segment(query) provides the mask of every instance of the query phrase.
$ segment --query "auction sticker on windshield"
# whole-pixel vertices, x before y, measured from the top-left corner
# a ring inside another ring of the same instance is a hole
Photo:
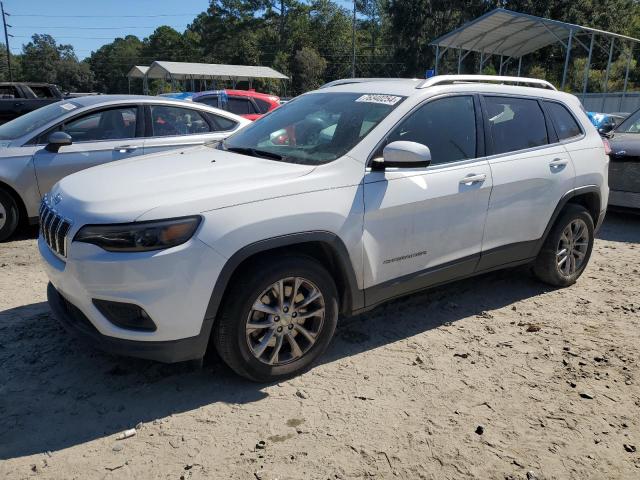
[[[374,103],[389,105],[394,105],[400,101],[403,98],[399,96],[376,94],[365,94],[355,100],[355,102]]]

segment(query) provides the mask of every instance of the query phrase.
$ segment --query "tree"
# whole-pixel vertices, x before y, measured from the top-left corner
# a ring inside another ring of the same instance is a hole
[[[323,75],[327,65],[326,61],[315,49],[308,47],[304,47],[297,52],[294,58],[293,71],[294,79],[293,86],[295,93],[303,93],[307,91],[316,89],[323,84]]]
[[[23,46],[22,61],[22,78],[27,81],[55,83],[57,79],[56,67],[61,57],[61,53],[55,40],[52,36],[45,34],[36,34],[32,36],[32,41]]]
[[[88,60],[88,63],[95,76],[95,87],[97,91],[105,93],[128,93],[128,80],[126,76],[129,70],[136,65],[147,65],[141,55],[143,45],[142,41],[133,35],[129,35],[124,38],[117,38],[112,43],[104,45],[95,52],[92,53]]]
[[[0,81],[9,81],[10,79],[8,70],[6,48],[6,44],[0,42]],[[11,54],[11,67],[13,78],[14,80],[21,78],[21,63],[22,55],[17,55]]]
[[[117,39],[93,52],[87,61],[80,63],[69,45],[59,45],[50,35],[36,35],[23,49],[23,55],[11,56],[16,79],[58,82],[67,89],[88,90],[93,81],[96,90],[107,93],[123,93],[128,91],[127,73],[133,65],[148,65],[157,60],[270,66],[292,78],[294,94],[337,78],[351,76],[352,47],[352,12],[348,3],[335,0],[210,0],[207,9],[196,17],[183,33],[165,25],[158,28],[147,38],[140,39],[132,35]],[[357,15],[356,50],[356,75],[361,76],[421,76],[435,64],[434,48],[429,45],[432,40],[497,7],[606,30],[635,37],[640,36],[640,1],[634,0],[356,0]],[[555,84],[561,81],[565,53],[562,46],[556,44],[526,55],[522,74],[543,75]],[[600,39],[593,53],[590,92],[603,87],[609,46]],[[586,61],[586,51],[574,41],[567,87],[574,91],[582,89],[582,69]],[[614,58],[610,73],[608,91],[622,89],[627,56]],[[257,79],[253,86],[276,94],[281,83]],[[440,62],[441,71],[456,71],[457,56],[448,54]],[[462,69],[477,71],[479,54],[467,56]],[[640,75],[633,61],[628,81],[630,89],[640,81]],[[496,57],[486,58],[485,73],[500,69]],[[7,78],[5,52],[0,51],[0,77]],[[230,86],[230,82],[217,82],[219,87]],[[515,61],[509,64],[509,73],[513,72]],[[139,91],[141,83],[134,82],[134,89]]]
[[[37,34],[32,36],[32,41],[23,46],[23,52],[21,56],[21,72],[18,78],[28,81],[53,83],[58,84],[64,91],[91,91],[93,84],[93,74],[88,64],[79,62],[71,45],[59,45],[51,35],[41,35]]]
[[[184,35],[169,26],[160,26],[150,36],[143,41],[142,56],[146,61],[145,63],[149,64],[156,60],[188,62],[196,61],[200,58],[199,49],[199,36],[194,32],[189,31]]]

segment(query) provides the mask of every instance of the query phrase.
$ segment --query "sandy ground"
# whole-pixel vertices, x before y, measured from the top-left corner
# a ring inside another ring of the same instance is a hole
[[[45,299],[46,278],[42,271],[32,233],[19,240],[0,245],[0,478],[113,479],[141,478],[324,479],[379,478],[461,479],[639,479],[640,471],[640,217],[610,213],[597,241],[591,263],[581,280],[569,289],[553,290],[536,282],[521,269],[491,274],[395,301],[365,315],[343,321],[327,354],[311,372],[277,385],[256,385],[240,379],[214,359],[199,372],[184,365],[165,365],[110,356],[76,343],[52,320]],[[118,433],[138,426],[136,436],[117,441]]]

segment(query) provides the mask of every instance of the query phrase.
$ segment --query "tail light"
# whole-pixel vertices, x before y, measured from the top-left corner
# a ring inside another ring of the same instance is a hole
[[[604,145],[605,153],[606,155],[610,155],[612,152],[611,146],[609,140],[606,138],[602,138],[603,143]]]

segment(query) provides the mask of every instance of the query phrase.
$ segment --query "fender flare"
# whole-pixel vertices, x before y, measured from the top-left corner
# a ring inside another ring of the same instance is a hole
[[[580,195],[588,193],[595,193],[598,197],[599,202],[597,207],[600,209],[601,192],[599,187],[596,185],[585,185],[587,186],[578,187],[564,194],[558,203],[548,223],[542,236],[538,241],[535,251],[536,255],[540,250],[553,226],[564,208],[570,201],[573,198]],[[599,218],[594,218],[594,225],[597,229]]]
[[[223,267],[217,279],[208,304],[203,324],[203,330],[208,329],[209,334],[219,310],[225,292],[233,275],[241,264],[250,257],[261,252],[278,248],[313,242],[325,244],[338,259],[338,268],[340,268],[347,283],[348,305],[345,306],[349,312],[362,308],[364,304],[364,292],[358,288],[355,271],[348,252],[342,240],[336,234],[325,231],[309,231],[274,237],[258,241],[241,248],[230,257]]]

